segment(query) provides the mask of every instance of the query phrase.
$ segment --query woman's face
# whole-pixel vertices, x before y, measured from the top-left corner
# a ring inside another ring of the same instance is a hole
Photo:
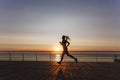
[[[62,39],[65,39],[65,36],[62,36]]]

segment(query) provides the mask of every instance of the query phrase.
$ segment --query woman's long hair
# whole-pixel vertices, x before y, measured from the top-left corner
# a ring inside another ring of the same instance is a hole
[[[70,37],[65,35],[62,36],[67,40],[70,40]]]
[[[66,36],[66,40],[70,40],[70,37],[68,36]]]

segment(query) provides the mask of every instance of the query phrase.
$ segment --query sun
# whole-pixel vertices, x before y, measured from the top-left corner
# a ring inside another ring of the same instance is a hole
[[[56,51],[60,51],[60,48],[58,47],[56,47]]]
[[[62,47],[60,46],[56,46],[54,49],[54,51],[62,51]]]

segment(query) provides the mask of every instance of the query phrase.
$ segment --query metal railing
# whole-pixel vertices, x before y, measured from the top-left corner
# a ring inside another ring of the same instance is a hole
[[[0,61],[55,61],[56,56],[57,52],[56,54],[52,54],[55,52],[49,51],[0,51]],[[105,52],[108,54],[106,54],[102,52],[101,53],[97,51],[95,52],[96,51],[89,53],[90,52],[85,52],[90,54],[86,54],[83,52],[79,51],[75,51],[71,53],[73,53],[73,56],[77,57],[79,62],[102,62],[100,61],[107,62],[113,62],[114,56],[117,55],[119,59],[120,57],[120,52],[118,51],[113,52],[109,53]],[[72,61],[72,59],[69,59],[71,58],[65,56],[64,59],[64,61]],[[58,53],[60,53],[59,51]],[[76,53],[78,54],[75,54]]]

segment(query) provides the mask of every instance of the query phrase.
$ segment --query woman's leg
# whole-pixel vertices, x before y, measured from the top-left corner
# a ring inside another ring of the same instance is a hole
[[[61,63],[65,54],[63,51],[61,58],[61,59],[58,63],[58,64],[62,64]]]
[[[60,62],[62,62],[63,58],[65,54],[66,53],[62,53],[61,59]]]
[[[66,52],[67,56],[68,56],[74,59],[76,59],[71,55],[70,55],[68,51]]]
[[[78,62],[77,59],[78,58],[76,58],[71,55],[70,55],[68,51],[66,51],[67,56],[68,56],[72,58],[77,62]]]

